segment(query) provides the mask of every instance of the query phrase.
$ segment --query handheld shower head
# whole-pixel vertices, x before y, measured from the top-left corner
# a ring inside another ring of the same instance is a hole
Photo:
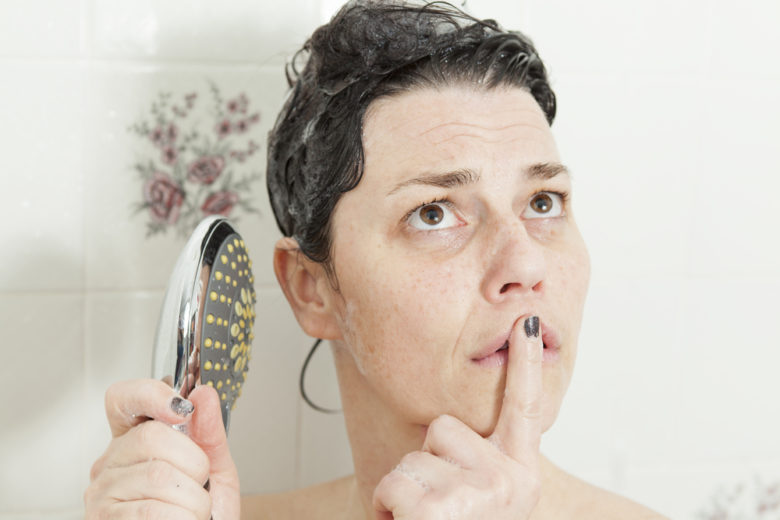
[[[224,217],[212,216],[201,221],[182,250],[171,276],[163,303],[154,346],[152,376],[167,382],[185,398],[196,385],[206,384],[215,388],[220,396],[223,423],[227,432],[231,412],[241,391],[251,357],[256,296],[253,286],[254,279],[244,240]]]

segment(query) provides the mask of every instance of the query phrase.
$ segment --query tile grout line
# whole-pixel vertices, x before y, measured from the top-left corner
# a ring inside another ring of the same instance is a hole
[[[113,67],[129,67],[158,66],[169,68],[194,68],[201,67],[222,69],[227,68],[241,68],[266,71],[280,72],[289,61],[289,57],[259,60],[259,61],[210,59],[185,59],[152,57],[106,56],[94,56],[87,52],[81,51],[78,55],[49,56],[33,55],[29,56],[19,55],[0,55],[0,63],[16,65],[22,64],[31,65],[70,65],[74,64]]]
[[[82,235],[81,239],[82,257],[82,343],[82,408],[80,458],[85,467],[92,467],[88,459],[86,446],[89,412],[88,408],[89,398],[89,384],[90,376],[89,365],[88,328],[89,324],[88,305],[87,232],[87,210],[84,202],[87,196],[85,173],[86,144],[85,137],[86,133],[85,118],[79,124],[79,155],[78,159],[82,201],[81,207],[81,223]],[[85,113],[86,103],[86,72],[89,68],[87,45],[88,25],[90,21],[89,0],[80,0],[79,57],[77,64],[79,68],[79,102],[81,113]]]

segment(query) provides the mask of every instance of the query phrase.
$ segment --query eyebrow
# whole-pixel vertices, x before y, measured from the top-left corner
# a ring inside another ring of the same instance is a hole
[[[456,170],[438,173],[427,173],[417,177],[403,181],[388,192],[387,196],[392,195],[400,190],[410,186],[419,185],[423,185],[444,188],[462,187],[463,186],[476,183],[480,180],[481,176],[479,172],[469,168],[462,168]],[[535,163],[526,168],[524,172],[527,179],[548,180],[560,174],[570,175],[568,168],[561,163],[553,162],[548,162],[544,163]]]

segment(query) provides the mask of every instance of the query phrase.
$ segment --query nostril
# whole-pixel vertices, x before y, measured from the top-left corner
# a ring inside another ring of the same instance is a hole
[[[499,292],[500,294],[504,294],[508,291],[514,288],[522,288],[523,284],[514,282],[516,283],[507,283],[502,286]],[[541,291],[543,285],[542,280],[533,286],[532,291],[537,292]]]

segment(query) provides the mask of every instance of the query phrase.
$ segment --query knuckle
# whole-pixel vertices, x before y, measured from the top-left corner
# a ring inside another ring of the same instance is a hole
[[[89,507],[93,501],[94,491],[94,485],[90,484],[85,490],[82,497],[87,512],[89,512]]]
[[[496,471],[491,471],[486,476],[483,482],[488,488],[493,490],[500,495],[508,495],[512,487],[509,478],[503,473]]]
[[[153,460],[146,463],[145,475],[148,481],[154,486],[163,486],[169,483],[173,478],[173,469],[171,465],[164,461],[158,460]]]
[[[457,419],[447,415],[442,415],[433,420],[429,426],[427,434],[427,444],[446,449],[450,448],[458,443],[457,439],[458,435],[458,428]]]
[[[165,432],[162,430],[170,428],[168,426],[158,421],[146,421],[133,428],[138,441],[142,447],[147,447],[156,445],[161,442],[161,437]]]
[[[205,452],[201,449],[197,449],[194,457],[194,461],[196,473],[197,477],[200,482],[204,482],[210,474],[210,461],[208,457]]]
[[[151,501],[144,501],[143,503],[139,504],[139,508],[137,512],[139,517],[143,520],[160,520],[163,518],[162,514],[156,506],[156,503]]]
[[[429,428],[429,432],[432,430],[439,433],[443,430],[445,431],[453,427],[453,425],[455,418],[449,415],[444,414],[437,417],[430,423]]]
[[[111,417],[113,411],[119,411],[119,403],[123,396],[126,392],[121,391],[124,384],[123,382],[113,382],[107,389],[104,396],[104,402],[105,410],[108,416]]]
[[[102,472],[105,466],[106,455],[104,454],[97,459],[92,465],[90,469],[90,482],[94,482]]]
[[[527,418],[534,420],[539,420],[542,416],[542,399],[540,395],[536,397],[532,398],[527,402],[523,408],[523,415]]]
[[[93,517],[95,511],[99,511],[98,506],[100,506],[102,498],[106,493],[107,484],[105,474],[102,474],[88,485],[83,494],[83,500],[86,510],[93,511]]]
[[[421,451],[414,451],[408,453],[402,457],[399,466],[412,467],[416,466],[424,462],[425,458],[425,453]]]

